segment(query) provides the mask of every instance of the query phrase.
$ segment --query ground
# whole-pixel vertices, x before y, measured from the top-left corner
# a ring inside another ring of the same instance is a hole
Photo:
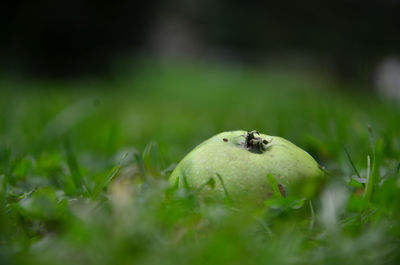
[[[286,264],[395,264],[400,262],[400,173],[400,107],[397,103],[381,99],[371,92],[353,84],[339,84],[329,77],[306,71],[284,71],[263,67],[230,66],[208,63],[160,63],[143,61],[131,71],[101,80],[97,78],[78,81],[28,80],[7,77],[1,80],[0,89],[0,264]],[[228,204],[205,202],[193,190],[168,188],[167,179],[175,164],[196,145],[218,132],[237,129],[254,130],[286,138],[309,152],[329,173],[329,180],[316,198],[308,199],[291,196],[284,198],[278,194],[266,201],[264,206],[255,210],[237,208]]]

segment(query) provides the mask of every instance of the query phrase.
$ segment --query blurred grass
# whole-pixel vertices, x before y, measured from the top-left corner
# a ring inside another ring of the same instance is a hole
[[[327,77],[304,71],[284,71],[265,67],[251,68],[213,64],[165,63],[142,61],[133,70],[106,80],[92,80],[69,82],[41,80],[1,80],[0,88],[0,264],[304,264],[395,264],[399,262],[400,230],[400,185],[398,168],[400,157],[400,110],[398,105],[380,99],[370,92],[354,91],[351,84],[341,87]],[[308,151],[332,173],[331,180],[327,187],[315,201],[294,206],[289,199],[273,200],[257,211],[236,210],[227,205],[204,203],[190,190],[172,190],[167,188],[166,181],[172,168],[191,148],[218,132],[235,129],[258,130],[267,134],[285,137]],[[361,196],[369,171],[374,180],[368,188],[368,196]],[[355,167],[362,178],[356,177]],[[371,160],[368,168],[367,155]]]

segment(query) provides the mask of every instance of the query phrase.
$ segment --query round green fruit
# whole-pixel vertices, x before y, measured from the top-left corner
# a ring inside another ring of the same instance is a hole
[[[256,202],[261,203],[273,194],[279,192],[281,196],[293,195],[304,197],[308,197],[313,195],[324,178],[325,174],[316,161],[306,152],[292,143],[280,137],[266,135],[253,131],[249,132],[238,130],[218,134],[200,144],[181,160],[172,173],[169,180],[170,185],[182,187],[188,186],[198,191],[203,197],[218,200],[228,199],[234,202]]]

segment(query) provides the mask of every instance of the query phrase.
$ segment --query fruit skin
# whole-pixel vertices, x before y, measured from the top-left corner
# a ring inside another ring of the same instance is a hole
[[[270,185],[278,185],[282,196],[286,196],[286,191],[300,193],[295,195],[306,196],[311,196],[321,181],[326,176],[318,164],[309,154],[289,141],[279,137],[255,133],[257,139],[266,144],[261,148],[247,145],[250,132],[239,130],[237,131],[223,132],[203,142],[186,155],[173,171],[169,179],[169,185],[188,186],[199,191],[204,197],[217,200],[223,200],[227,198],[221,179],[231,200],[235,202],[246,202],[255,201],[260,203],[272,195],[274,188]],[[269,173],[274,178],[276,183],[271,183],[268,177]],[[210,182],[211,177],[215,185],[205,185]]]

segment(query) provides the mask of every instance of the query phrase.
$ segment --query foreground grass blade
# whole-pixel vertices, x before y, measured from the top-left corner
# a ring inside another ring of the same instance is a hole
[[[286,196],[284,192],[283,188],[280,188],[272,174],[267,174],[267,177],[270,185],[273,191],[273,196],[276,197],[284,197]]]
[[[117,165],[112,168],[107,175],[103,182],[99,182],[99,183],[96,187],[94,192],[93,195],[94,198],[98,197],[99,194],[108,187],[112,180],[116,178],[117,177],[119,173],[123,162],[126,158],[128,155],[126,152],[121,158]]]
[[[227,204],[230,205],[234,204],[233,203],[232,198],[230,196],[222,178],[220,174],[216,173],[218,174],[216,174],[223,188],[225,195]]]
[[[79,194],[81,194],[83,190],[83,178],[80,172],[76,156],[72,149],[70,141],[67,137],[64,143],[64,145],[66,153],[67,161],[68,166],[70,171],[70,175],[72,179],[74,185],[75,191]]]
[[[376,141],[376,142],[373,149],[373,154],[371,164],[372,164],[371,169],[371,173],[365,188],[364,197],[367,201],[371,201],[373,199],[373,195],[374,189],[376,189],[380,181],[380,168],[382,160],[383,154],[383,148],[384,144],[382,139],[380,139]]]
[[[357,176],[361,179],[361,176],[354,163],[347,149],[345,147],[344,150],[346,154],[353,169]]]

